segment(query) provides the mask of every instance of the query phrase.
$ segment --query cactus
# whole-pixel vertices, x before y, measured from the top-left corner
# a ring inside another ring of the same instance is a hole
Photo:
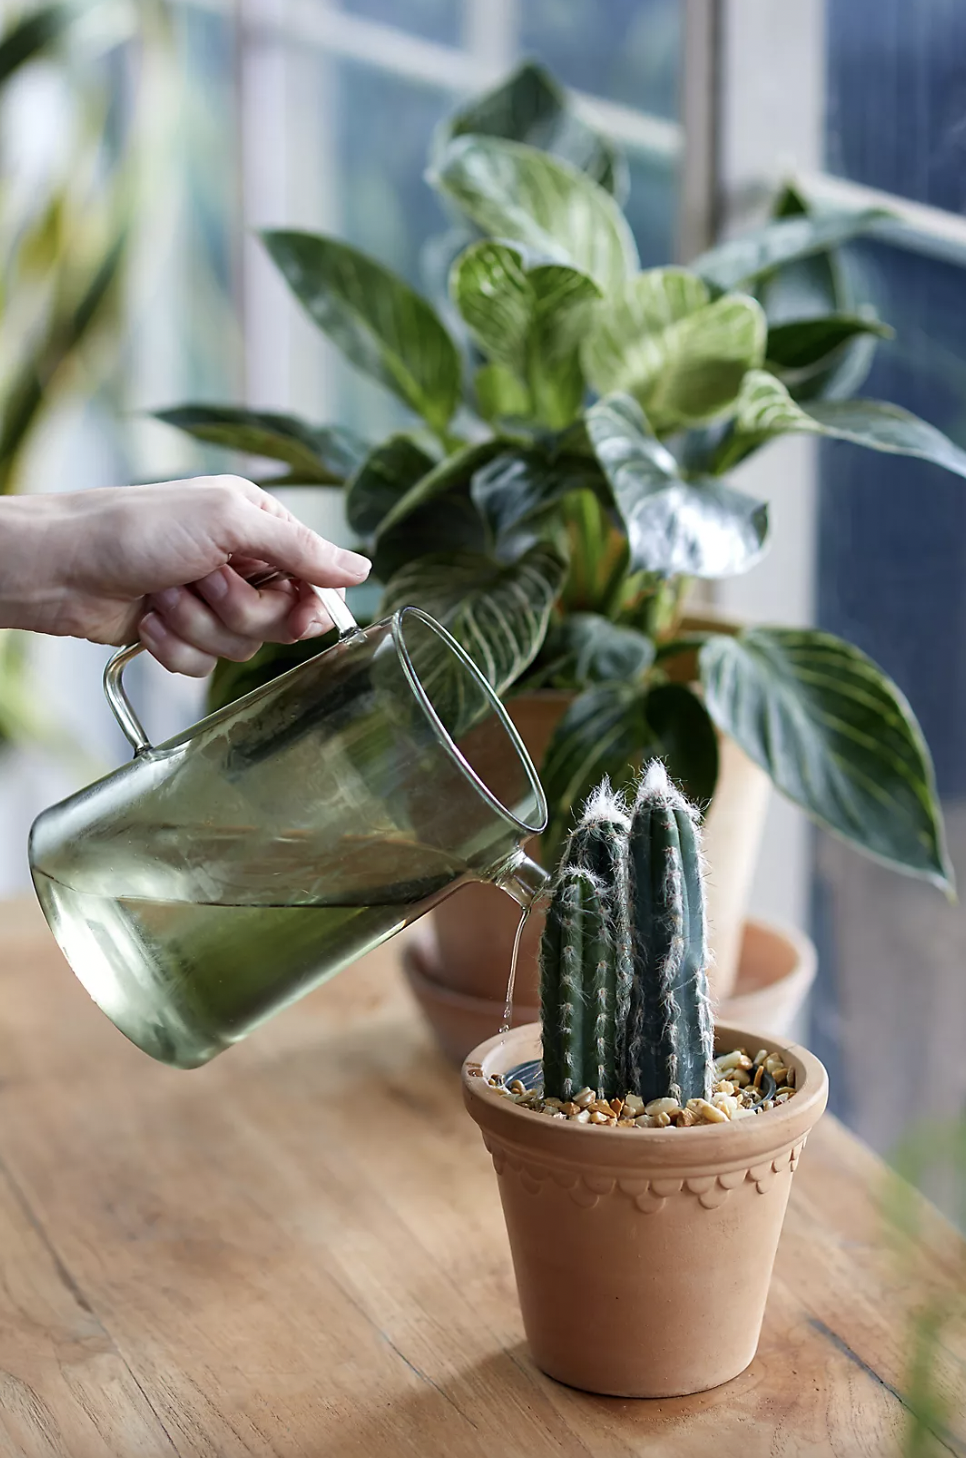
[[[670,783],[663,765],[655,761],[650,765],[637,790],[629,836],[632,886],[632,918],[635,972],[627,1037],[627,1087],[646,1101],[669,1095],[682,1104],[692,1097],[710,1097],[713,1056],[713,1026],[707,982],[708,955],[704,887],[694,809]]]
[[[604,783],[591,797],[565,847],[554,883],[541,950],[544,1093],[568,1100],[586,1085],[607,1099],[632,1091],[646,1100],[669,1095],[680,1102],[710,1093],[713,1056],[713,1033],[706,973],[708,959],[703,884],[694,810],[669,781],[663,766],[653,761],[641,781],[630,816],[623,800]]]
[[[586,1085],[595,1088],[601,1097],[611,1098],[622,1092],[632,983],[628,855],[630,822],[622,801],[610,792],[606,781],[589,799],[581,821],[568,839],[549,908],[541,949],[541,986],[545,1089],[560,1090],[558,1097],[569,1099]]]

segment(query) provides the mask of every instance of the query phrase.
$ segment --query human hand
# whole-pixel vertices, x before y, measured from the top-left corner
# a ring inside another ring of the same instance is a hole
[[[365,557],[337,548],[305,527],[273,497],[241,477],[221,476],[155,485],[6,499],[1,504],[0,529],[0,624],[120,645],[138,639],[169,670],[200,677],[211,671],[218,656],[244,662],[266,641],[289,643],[327,631],[331,624],[310,585],[341,588],[364,581],[371,566]],[[257,591],[245,579],[268,567],[293,574]]]

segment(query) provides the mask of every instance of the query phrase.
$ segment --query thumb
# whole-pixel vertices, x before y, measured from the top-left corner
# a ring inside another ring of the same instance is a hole
[[[360,583],[369,575],[372,565],[366,557],[334,545],[291,516],[279,516],[254,506],[239,514],[232,533],[232,552],[260,559],[307,582],[320,587],[343,587]]]

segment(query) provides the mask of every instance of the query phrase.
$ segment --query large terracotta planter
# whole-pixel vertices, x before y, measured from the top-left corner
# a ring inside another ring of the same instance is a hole
[[[795,1044],[784,1050],[787,1063],[795,1068],[799,1092],[784,1106],[733,1123],[687,1129],[606,1130],[550,1118],[520,1108],[487,1085],[486,1079],[540,1055],[539,1028],[531,1025],[487,1041],[471,1053],[463,1068],[464,1099],[493,1159],[504,1210],[525,1330],[536,1363],[554,1379],[588,1391],[623,1397],[668,1397],[708,1390],[738,1375],[754,1358],[793,1173],[809,1132],[827,1104],[827,1076],[819,1060]],[[719,1052],[742,1046],[754,1051],[768,1041],[762,1034],[720,1027],[717,1033]]]
[[[758,854],[770,789],[768,777],[731,741],[721,737],[719,783],[703,829],[709,928],[713,963],[709,973],[713,995],[720,1000],[729,997],[735,988],[750,886]],[[504,893],[490,884],[472,884],[443,901],[432,913],[440,953],[439,962],[445,986],[455,993],[478,999],[502,999],[520,908]],[[523,696],[508,703],[508,711],[538,769],[554,729],[571,698],[562,692]],[[543,915],[533,914],[524,930],[517,972],[517,998],[522,1006],[537,1006],[538,950],[543,924]],[[539,842],[531,842],[527,851],[539,860]]]
[[[802,932],[756,920],[747,920],[742,929],[737,980],[730,996],[716,1004],[716,1018],[729,1025],[754,1026],[781,1040],[798,1037],[798,1020],[816,973],[817,958],[814,945]],[[403,967],[411,989],[446,1058],[459,1067],[471,1049],[499,1031],[505,1008],[505,975],[496,997],[480,997],[449,986],[434,926],[429,919],[411,930],[403,955]],[[512,1026],[539,1021],[538,988],[528,988],[526,998],[518,987],[513,1006]]]

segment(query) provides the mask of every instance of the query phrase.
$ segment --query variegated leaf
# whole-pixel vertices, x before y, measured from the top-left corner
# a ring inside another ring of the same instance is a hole
[[[526,393],[513,402],[550,429],[562,429],[572,421],[581,403],[586,387],[578,358],[590,303],[599,298],[599,290],[589,277],[568,266],[547,263],[528,268],[521,251],[506,244],[484,241],[466,250],[454,267],[450,285],[453,298],[477,342],[492,361],[510,372]],[[492,399],[513,399],[504,386]]]
[[[618,294],[600,304],[593,310],[591,330],[583,349],[583,364],[589,380],[601,395],[621,390],[634,396],[645,410],[653,428],[658,432],[705,423],[724,411],[734,402],[746,371],[763,363],[767,327],[762,308],[747,295],[729,295],[709,304],[706,286],[695,276],[679,269],[656,269],[637,276]]]
[[[771,374],[763,371],[752,371],[746,377],[739,397],[735,419],[735,443],[751,445],[770,437],[787,433],[806,433],[841,439],[879,451],[907,455],[927,460],[961,476],[966,476],[966,453],[937,429],[913,414],[890,403],[870,400],[812,401],[806,407],[792,399],[784,385]]]
[[[455,553],[421,558],[398,571],[386,588],[383,605],[387,613],[407,605],[420,606],[451,632],[498,693],[503,693],[534,659],[545,637],[551,609],[566,572],[565,564],[550,546],[537,544],[515,562],[507,565],[478,554]]]
[[[387,268],[338,239],[296,232],[266,232],[262,236],[272,257],[306,311],[352,364],[393,391],[436,431],[444,431],[458,403],[460,392],[460,360],[454,343],[429,303]]]
[[[733,636],[715,635],[700,649],[699,661],[707,708],[720,729],[732,737],[788,797],[819,822],[875,858],[948,889],[953,885],[929,752],[912,710],[897,686],[860,649],[819,630],[756,628]]]
[[[869,209],[857,212],[813,214],[782,217],[714,247],[693,262],[690,266],[714,288],[721,292],[746,287],[774,269],[815,255],[842,244],[864,232],[889,215],[881,209]]]
[[[695,801],[705,806],[713,796],[718,770],[718,754],[715,730],[701,701],[683,685],[663,684],[649,689],[639,681],[614,680],[592,685],[574,699],[553,734],[540,770],[551,816],[543,844],[545,862],[553,864],[564,836],[572,825],[580,804],[605,775],[618,790],[631,782],[646,757],[663,758],[672,776]]]
[[[626,193],[627,169],[624,160],[611,141],[585,123],[569,107],[566,95],[544,68],[527,61],[495,88],[473,99],[444,122],[436,138],[434,151],[438,154],[454,137],[473,134],[499,137],[531,145],[546,153],[562,158],[590,176],[609,192],[621,198]]]
[[[632,570],[653,572],[665,577],[680,575],[717,578],[746,571],[760,555],[767,533],[767,507],[763,503],[712,478],[683,481],[674,456],[656,439],[636,402],[628,396],[615,395],[598,402],[586,414],[586,427],[627,532]]]
[[[495,438],[460,448],[434,466],[401,497],[380,524],[378,530],[379,536],[392,532],[418,509],[456,489],[468,488],[474,473],[504,449],[504,443]]]
[[[637,251],[628,223],[611,196],[582,172],[529,146],[492,137],[469,136],[455,139],[442,153],[432,180],[489,236],[526,245],[545,259],[567,265],[591,277],[604,293],[619,287],[637,266]]]
[[[389,437],[368,454],[347,484],[345,499],[346,515],[349,524],[363,539],[372,537],[386,516],[413,485],[433,469],[435,461],[407,434],[396,434]]]
[[[348,431],[335,427],[315,427],[291,415],[228,406],[187,405],[156,412],[156,418],[185,432],[194,438],[226,449],[285,462],[291,469],[285,484],[340,484],[356,470],[365,453],[366,445]]]

